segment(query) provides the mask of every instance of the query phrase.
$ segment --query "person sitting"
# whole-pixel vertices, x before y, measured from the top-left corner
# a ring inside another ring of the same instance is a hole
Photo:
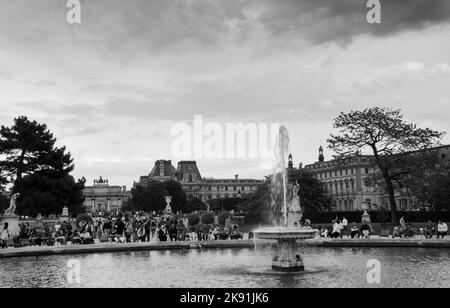
[[[394,238],[398,237],[399,239],[401,236],[401,230],[399,226],[395,226],[393,230],[393,232],[392,237]]]
[[[435,232],[435,228],[432,222],[430,221],[429,220],[426,226],[424,231],[425,237],[426,238],[433,238]]]
[[[321,231],[320,236],[324,238],[327,238],[329,234],[329,232],[328,228],[323,228]]]
[[[448,227],[446,223],[439,220],[438,225],[438,229],[437,236],[438,240],[440,238],[445,238],[445,235],[446,237],[448,231]]]
[[[356,224],[356,223],[353,222],[350,230],[351,232],[351,238],[359,238],[361,234],[360,235],[360,231]]]
[[[369,238],[370,236],[371,228],[366,221],[363,221],[363,222],[360,228],[360,234],[365,238]]]

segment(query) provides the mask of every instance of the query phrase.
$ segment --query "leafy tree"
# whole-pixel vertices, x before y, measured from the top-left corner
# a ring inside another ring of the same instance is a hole
[[[0,214],[3,214],[5,210],[9,207],[9,201],[4,195],[0,194]]]
[[[164,196],[167,195],[164,183],[155,180],[149,182],[147,186],[139,185],[131,189],[132,199],[131,204],[132,210],[137,211],[145,211],[149,212],[156,211],[160,211],[165,209],[166,204]]]
[[[443,210],[450,210],[450,163],[441,161],[436,163],[433,167],[428,169],[417,176],[411,177],[407,179],[407,186],[413,195],[415,195],[420,203],[429,206],[437,213]]]
[[[186,204],[185,212],[190,213],[192,212],[206,210],[207,208],[207,206],[203,201],[196,197],[193,197],[188,200]]]
[[[275,220],[280,220],[283,207],[283,196],[281,182],[281,174],[277,174],[266,178],[265,182],[259,186],[256,192],[249,196],[249,200],[243,203],[239,208],[247,213],[246,221],[253,223],[260,222],[267,223],[271,223]],[[291,168],[288,173],[288,183],[298,182],[300,187],[299,193],[301,207],[303,211],[304,217],[308,217],[315,213],[331,209],[331,201],[327,196],[321,183],[316,179],[312,173],[304,169],[297,169]]]
[[[64,206],[67,206],[72,217],[84,212],[83,204],[84,198],[82,193],[85,183],[85,178],[75,181],[73,177],[69,175],[61,178],[55,178],[47,177],[36,173],[34,174],[25,176],[20,179],[16,180],[13,191],[20,193],[19,201],[17,205],[17,213],[22,215],[33,216],[40,214],[47,216],[53,214],[61,214]]]
[[[164,182],[164,184],[165,190],[168,196],[172,196],[171,205],[173,212],[184,211],[185,211],[187,203],[187,198],[186,194],[183,190],[181,184],[173,180],[169,180]]]
[[[397,223],[397,208],[395,198],[395,182],[398,186],[408,174],[410,170],[402,169],[400,163],[402,161],[402,165],[408,165],[407,161],[412,162],[411,155],[403,155],[408,152],[428,149],[434,146],[444,133],[425,128],[418,128],[416,124],[408,123],[404,120],[400,110],[394,110],[387,108],[374,107],[366,109],[362,111],[352,111],[348,113],[341,113],[334,121],[333,127],[340,132],[336,135],[332,134],[328,141],[330,149],[334,151],[341,157],[352,157],[357,152],[368,150],[374,155],[374,159],[384,183],[384,187],[389,197],[391,212],[391,218],[393,223]]]
[[[41,124],[30,120],[24,116],[14,118],[14,124],[10,127],[1,126],[0,131],[0,170],[0,185],[5,183],[5,178],[13,184],[12,191],[22,194],[18,200],[17,213],[32,216],[40,213],[44,215],[60,214],[66,204],[69,208],[70,212],[74,215],[83,211],[82,205],[83,201],[82,191],[84,187],[85,180],[81,179],[76,182],[70,174],[74,167],[71,155],[64,146],[59,148],[55,146],[56,140],[45,124]]]
[[[73,170],[73,163],[69,153],[65,153],[65,147],[59,148],[55,147],[56,140],[45,124],[40,124],[35,121],[30,121],[25,115],[14,119],[14,125],[10,127],[1,126],[0,131],[0,153],[6,158],[0,161],[0,169],[11,181],[16,180],[20,180],[23,176],[39,172],[44,175],[49,175],[52,177],[63,177]]]

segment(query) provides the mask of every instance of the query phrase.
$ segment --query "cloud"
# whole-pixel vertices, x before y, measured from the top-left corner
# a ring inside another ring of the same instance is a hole
[[[97,49],[107,58],[114,54],[151,52],[156,53],[169,49],[180,52],[192,49],[206,48],[210,50],[221,48],[223,44],[231,40],[242,43],[253,43],[256,36],[265,41],[267,46],[278,45],[280,36],[286,36],[293,40],[303,39],[315,44],[330,42],[345,43],[360,35],[384,36],[411,30],[419,30],[431,25],[448,23],[450,19],[450,2],[446,0],[382,0],[382,23],[378,25],[369,25],[366,20],[366,15],[369,10],[366,6],[367,0],[225,0],[133,0],[129,1],[115,0],[82,1],[82,23],[76,27],[65,23],[65,15],[67,10],[60,0],[43,0],[31,7],[26,0],[17,0],[0,3],[0,30],[2,40],[20,44],[49,42],[54,43],[56,38],[60,42]],[[126,62],[126,56],[122,60]]]

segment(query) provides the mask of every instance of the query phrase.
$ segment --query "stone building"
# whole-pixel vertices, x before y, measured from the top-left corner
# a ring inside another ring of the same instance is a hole
[[[325,161],[322,147],[320,147],[318,161],[312,164],[306,165],[305,169],[309,170],[315,174],[316,178],[322,182],[327,193],[331,197],[335,210],[346,211],[362,210],[365,207],[369,209],[376,210],[382,207],[386,209],[390,209],[389,199],[385,191],[376,185],[370,186],[366,185],[366,178],[378,170],[372,155],[362,155],[357,153],[352,157],[346,159]],[[414,197],[410,195],[406,189],[395,191],[396,203],[399,210],[413,210],[417,209],[421,206]],[[450,145],[437,148],[441,159],[450,160]]]
[[[169,160],[158,160],[149,175],[145,176],[141,176],[139,181],[133,185],[145,185],[151,180],[165,181],[166,180],[174,180],[179,182],[189,198],[196,197],[205,202],[209,200],[217,198],[240,197],[251,192],[255,191],[262,181],[254,179],[240,179],[238,175],[230,179],[225,179],[203,178],[197,166],[196,161],[179,161],[176,169]]]
[[[126,186],[110,186],[107,179],[100,178],[94,180],[94,186],[85,186],[83,191],[83,195],[85,198],[84,205],[86,210],[90,212],[99,212],[108,211],[116,209],[120,209],[131,196],[130,192],[126,190]]]

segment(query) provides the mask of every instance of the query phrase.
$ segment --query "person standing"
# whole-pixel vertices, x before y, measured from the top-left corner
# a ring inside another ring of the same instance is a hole
[[[339,238],[341,235],[341,227],[340,223],[336,220],[334,220],[333,223],[333,229],[331,235],[332,238]]]
[[[438,238],[445,238],[445,235],[446,237],[448,231],[448,227],[446,223],[439,220],[438,225],[437,239]]]
[[[7,248],[8,242],[11,236],[9,229],[9,226],[8,222],[5,222],[4,225],[1,235],[1,245],[2,249],[3,249]]]
[[[342,236],[347,234],[348,224],[348,220],[344,217],[346,216],[344,216],[341,223],[342,227],[341,237],[342,239]]]

